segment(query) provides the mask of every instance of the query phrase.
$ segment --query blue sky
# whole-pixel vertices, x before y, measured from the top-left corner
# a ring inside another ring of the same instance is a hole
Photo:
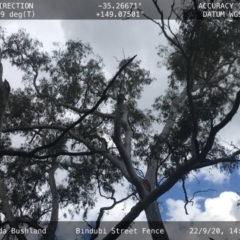
[[[237,194],[239,193],[239,176],[238,169],[231,174],[223,174],[221,178],[218,182],[213,183],[208,180],[206,180],[204,175],[200,175],[197,181],[194,177],[190,180],[186,181],[186,187],[188,194],[188,198],[191,199],[193,195],[193,193],[199,191],[203,191],[196,194],[193,202],[193,206],[197,207],[201,212],[205,212],[206,208],[205,204],[207,199],[211,199],[216,201],[216,203],[222,198],[224,204],[223,196],[221,194],[229,195],[229,199],[230,198],[235,195],[235,202],[232,202],[232,208],[238,209],[237,203],[240,198]],[[163,206],[161,207],[161,211],[163,219],[167,221],[172,220],[176,220],[169,211],[169,207],[170,208],[175,206],[179,200],[180,205],[184,205],[185,201],[185,196],[182,187],[182,182],[178,182],[174,187],[159,198],[159,201],[163,202]],[[181,210],[181,214],[185,215],[185,220],[193,218],[191,216],[192,203],[189,203],[187,207],[189,215],[186,215],[184,209]],[[240,212],[238,212],[239,216],[235,216],[236,220],[240,220]],[[218,214],[220,221],[224,221],[224,216],[220,217]],[[234,213],[229,212],[229,216]],[[210,172],[215,170],[209,169]],[[169,202],[169,199],[174,200]],[[204,191],[209,190],[208,193]],[[193,212],[196,210],[192,210]],[[218,220],[216,216],[216,220]]]

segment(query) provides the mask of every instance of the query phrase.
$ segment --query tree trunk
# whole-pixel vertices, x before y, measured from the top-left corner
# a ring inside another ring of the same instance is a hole
[[[149,205],[145,211],[149,227],[149,229],[153,230],[155,229],[159,231],[160,229],[164,230],[164,234],[152,234],[152,239],[155,240],[169,240],[169,238],[166,230],[163,223],[160,211],[158,205],[157,201],[155,201]],[[157,163],[156,161],[152,161],[151,164],[149,164],[147,171],[146,176],[145,176],[148,181],[149,186],[150,184],[150,189],[147,191],[150,192],[156,185],[156,179],[155,175],[157,167]],[[147,189],[146,186],[145,184],[145,189]]]
[[[154,233],[154,231],[151,235],[153,240],[169,240],[169,238],[166,230],[163,223],[158,205],[156,201],[153,202],[153,203],[149,205],[145,211],[149,227],[150,230],[155,231],[153,230],[158,230],[158,231],[162,229],[164,230],[164,234]]]
[[[52,206],[51,217],[50,222],[46,230],[46,234],[42,236],[42,239],[45,240],[54,240],[55,238],[55,234],[58,224],[59,203],[58,193],[56,184],[55,177],[54,175],[58,167],[57,161],[57,157],[55,157],[54,159],[53,157],[53,162],[52,167],[49,172],[49,181],[50,189],[52,197]]]
[[[19,230],[18,226],[12,214],[8,200],[7,195],[5,189],[5,187],[0,174],[0,197],[2,201],[2,205],[3,211],[4,214],[9,223],[10,228],[12,228],[18,230]],[[22,234],[16,234],[17,238],[20,240],[26,240],[26,237]]]

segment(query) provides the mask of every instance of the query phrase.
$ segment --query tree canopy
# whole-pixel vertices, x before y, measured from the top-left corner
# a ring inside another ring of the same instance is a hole
[[[23,80],[24,88],[8,90],[7,83],[1,78],[4,68],[1,64],[0,95],[0,131],[1,135],[0,164],[0,196],[1,226],[7,229],[28,226],[40,230],[44,228],[42,222],[47,221],[47,233],[41,236],[45,239],[53,239],[57,228],[60,209],[74,204],[75,209],[69,214],[79,214],[83,209],[83,218],[87,218],[88,211],[93,207],[96,201],[96,191],[114,201],[112,206],[101,209],[94,229],[100,226],[104,211],[113,207],[120,202],[114,198],[116,184],[122,184],[125,178],[128,182],[129,195],[124,197],[121,202],[132,196],[137,203],[115,227],[121,229],[127,229],[141,212],[145,211],[150,230],[164,227],[156,200],[179,181],[185,182],[190,172],[195,171],[207,166],[217,166],[230,173],[238,167],[240,150],[231,153],[217,138],[219,131],[228,125],[238,110],[240,101],[239,42],[240,37],[239,24],[236,19],[224,20],[200,20],[196,18],[185,18],[181,21],[177,32],[171,31],[170,26],[162,17],[162,12],[155,1],[153,1],[161,17],[160,22],[152,21],[157,24],[168,41],[168,46],[158,46],[158,53],[169,71],[168,88],[164,94],[156,98],[152,106],[145,110],[139,108],[137,103],[145,86],[150,85],[155,80],[147,70],[141,67],[141,61],[134,55],[120,61],[115,76],[111,79],[106,79],[103,69],[103,60],[95,54],[89,44],[78,41],[70,40],[64,44],[54,43],[55,49],[51,54],[42,51],[42,45],[38,40],[34,40],[22,29],[8,37],[1,28],[0,34],[1,46],[1,60],[6,59],[24,73]],[[20,135],[25,142],[18,148],[14,147],[11,142],[14,135]],[[66,176],[61,184],[56,183],[56,172],[60,172]],[[103,240],[115,239],[121,234],[110,232]],[[160,133],[155,131],[156,125],[164,127]],[[22,234],[16,234],[17,239],[28,239]],[[166,231],[161,237],[162,240],[169,239]],[[158,234],[152,233],[152,239],[160,239]],[[10,240],[11,234],[8,230],[6,235]],[[93,234],[91,239],[95,239],[98,234]],[[190,202],[186,194],[186,203]]]

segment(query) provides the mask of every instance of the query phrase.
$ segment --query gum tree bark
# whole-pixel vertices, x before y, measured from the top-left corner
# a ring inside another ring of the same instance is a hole
[[[55,239],[55,234],[58,224],[59,206],[59,201],[58,192],[55,179],[55,176],[54,176],[57,169],[58,168],[57,157],[55,158],[53,158],[53,162],[52,167],[49,171],[49,184],[52,197],[52,204],[51,217],[50,222],[46,230],[46,235],[44,236],[42,236],[44,240],[50,240]]]
[[[127,120],[127,107],[124,102],[124,96],[119,93],[117,101],[117,106],[114,124],[114,137],[113,139],[117,147],[125,165],[131,181],[130,181],[136,188],[140,198],[142,200],[147,196],[148,196],[151,191],[156,185],[155,179],[156,179],[155,175],[157,166],[154,161],[148,165],[150,166],[148,169],[147,174],[144,179],[139,178],[136,173],[133,167],[131,157],[131,151],[132,131]],[[145,210],[146,215],[148,222],[149,228],[152,230],[161,229],[165,229],[164,234],[161,235],[152,233],[152,240],[169,240],[168,235],[163,224],[159,208],[157,202],[155,201],[148,206]],[[124,131],[125,140],[124,138],[124,145],[121,138],[121,126]]]

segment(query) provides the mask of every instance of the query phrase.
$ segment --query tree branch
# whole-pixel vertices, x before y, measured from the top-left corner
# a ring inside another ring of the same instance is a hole
[[[93,107],[87,112],[82,116],[75,122],[66,128],[53,142],[46,145],[44,145],[38,148],[35,149],[30,153],[34,154],[37,152],[51,147],[58,143],[67,133],[70,130],[83,121],[89,114],[93,113],[106,98],[106,94],[110,87],[112,86],[116,79],[120,74],[134,59],[137,55],[136,55],[133,57],[124,64],[119,70],[110,82],[103,92],[102,96],[101,97],[95,105],[94,107]],[[37,77],[37,72],[36,75]]]
[[[128,123],[122,121],[123,119],[124,114],[126,119],[126,110],[124,107],[124,99],[123,94],[119,94],[118,96],[117,105],[114,122],[114,135],[113,140],[117,147],[125,165],[128,173],[132,181],[131,181],[136,187],[141,198],[145,195],[145,190],[142,183],[140,179],[137,175],[132,165],[131,159],[131,155],[130,154],[124,146],[122,142],[121,136],[121,132],[122,124],[126,124]],[[131,129],[127,129],[127,126],[124,127],[126,131],[130,130],[130,135],[132,134]],[[126,140],[129,140],[129,136],[127,136],[126,135]],[[130,142],[127,144],[131,144],[131,135],[130,137]],[[128,135],[129,133],[124,133]]]
[[[16,156],[29,158],[42,159],[50,158],[54,157],[63,156],[87,156],[97,154],[101,154],[105,152],[106,151],[100,151],[82,152],[76,152],[60,151],[53,154],[42,155],[42,156],[37,155],[24,151],[5,150],[0,150],[0,155],[11,156]]]
[[[236,97],[235,101],[231,110],[230,111],[222,121],[218,124],[212,128],[211,129],[206,143],[200,155],[200,160],[205,159],[208,153],[211,149],[213,145],[215,138],[216,134],[230,122],[235,114],[236,114],[239,107],[240,101],[240,91],[238,91]]]
[[[128,173],[124,164],[124,163],[112,155],[107,152],[97,148],[87,141],[87,140],[80,136],[78,136],[71,131],[67,133],[74,139],[84,144],[91,152],[83,152],[82,156],[83,155],[86,155],[99,154],[106,158],[120,170],[125,178],[130,182],[132,183],[132,181],[128,174]],[[23,131],[35,129],[55,129],[64,131],[67,128],[62,126],[54,125],[51,126],[47,125],[33,125],[30,127],[22,127],[10,129],[7,129],[3,131],[4,133],[8,132]],[[60,155],[54,154],[42,156],[31,155],[28,153],[24,153],[21,151],[15,151],[15,154],[11,152],[13,151],[3,152],[7,150],[0,150],[0,154],[3,154],[8,155],[13,154],[10,156],[20,156],[35,157],[36,159],[40,158],[41,159],[49,157],[55,157]],[[72,152],[73,156],[81,155],[81,153],[73,153]],[[68,155],[70,154],[67,152],[61,152],[61,154]]]

